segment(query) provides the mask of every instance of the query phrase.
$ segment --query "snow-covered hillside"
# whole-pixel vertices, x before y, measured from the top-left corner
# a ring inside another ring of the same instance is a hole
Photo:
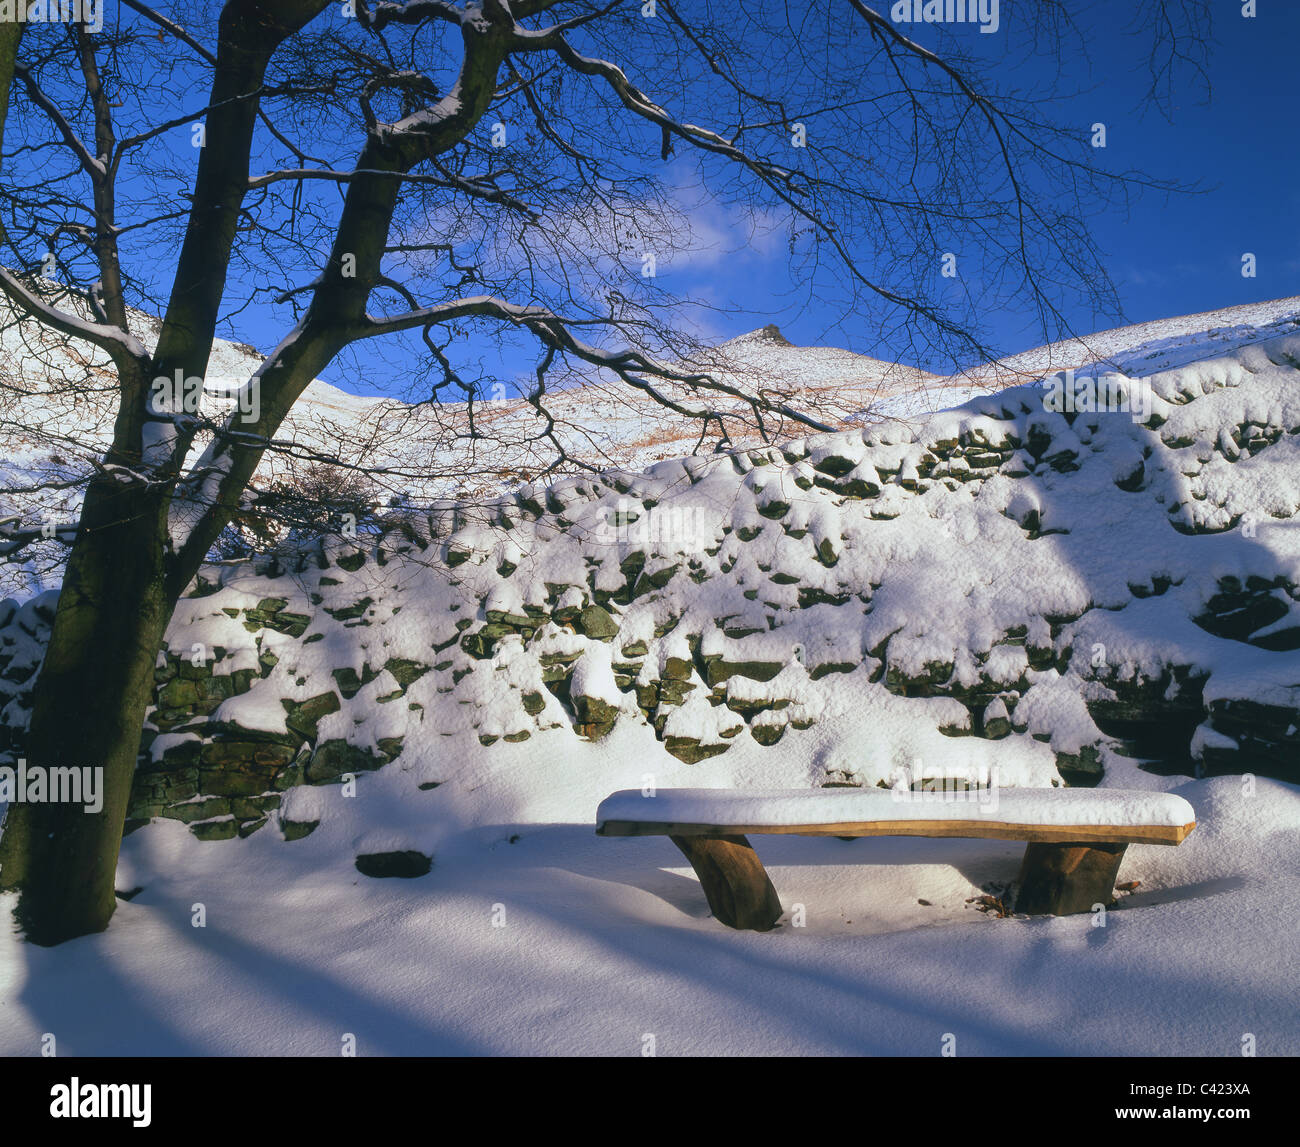
[[[1300,296],[1132,326],[1031,351],[948,379],[832,347],[794,347],[772,326],[723,342],[698,366],[749,392],[759,385],[826,426],[858,426],[899,419],[911,421],[983,393],[1043,378],[1052,371],[1093,365],[1145,375],[1300,327]],[[313,453],[329,454],[364,472],[380,504],[396,494],[419,506],[444,497],[477,498],[510,491],[542,474],[555,462],[555,446],[538,436],[543,424],[531,404],[515,398],[476,403],[475,422],[483,437],[471,437],[466,407],[460,403],[411,405],[390,399],[359,396],[317,379],[291,412],[279,438],[294,449],[271,451],[256,478],[262,487],[310,468]],[[112,377],[103,354],[52,336],[31,325],[4,323],[0,337],[0,521],[73,523],[82,494],[76,479],[88,476],[103,447],[113,416]],[[548,396],[558,441],[576,464],[635,470],[676,456],[713,450],[717,434],[700,443],[698,426],[623,384],[598,381]],[[20,562],[0,564],[0,593],[22,598],[59,583],[61,548],[51,543]],[[247,379],[261,362],[253,347],[217,340],[207,376],[212,383]],[[760,431],[744,404],[721,395],[710,404],[725,413],[729,434],[736,447],[761,444]],[[775,442],[786,441],[807,429],[790,420],[768,418],[765,429]],[[136,313],[134,327],[146,345],[153,345],[158,320]],[[88,376],[103,388],[94,394],[72,386]],[[203,409],[211,415],[222,410],[222,400],[208,396]]]
[[[1042,385],[1006,388],[936,414],[560,482],[395,517],[383,537],[337,540],[256,562],[210,567],[178,608],[159,667],[118,885],[132,896],[107,934],[31,957],[0,944],[0,1050],[20,1053],[57,1025],[66,1051],[336,1053],[340,1031],[356,1032],[366,1053],[491,1052],[639,1054],[647,1032],[665,1053],[934,1053],[943,1032],[957,1032],[964,1054],[1237,1054],[1247,1033],[1265,1055],[1300,1052],[1289,934],[1275,925],[1296,907],[1300,672],[1300,334],[1271,318],[1227,333],[1172,334],[1149,376],[1114,383],[1125,410],[1053,410]],[[759,844],[786,905],[802,904],[808,925],[741,937],[708,920],[699,887],[667,841],[594,839],[595,807],[609,792],[646,785],[737,788],[906,785],[929,779],[1009,786],[1091,785],[1178,793],[1193,804],[1200,827],[1180,848],[1132,847],[1120,879],[1139,883],[1100,929],[1091,918],[993,919],[969,903],[1014,881],[1019,847],[997,841],[783,840]],[[6,605],[0,618],[0,716],[16,757],[54,593]],[[417,880],[371,880],[359,858],[420,859]],[[189,928],[193,903],[207,905],[209,929]],[[120,1001],[107,1025],[97,999]]]
[[[996,387],[1031,382],[1058,371],[1095,365],[1142,375],[1179,366],[1207,356],[1228,351],[1244,343],[1294,329],[1300,312],[1300,297],[1288,297],[1261,303],[1247,304],[1133,324],[1047,345],[1012,355],[963,374],[969,381]]]

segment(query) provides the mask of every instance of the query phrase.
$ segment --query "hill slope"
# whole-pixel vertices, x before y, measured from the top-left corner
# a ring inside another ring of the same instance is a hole
[[[791,346],[773,326],[752,332],[716,347],[707,366],[722,380],[747,388],[762,384],[793,406],[831,426],[867,425],[888,420],[913,420],[968,399],[1067,368],[1108,365],[1142,375],[1294,330],[1300,325],[1300,296],[1137,325],[1045,347],[947,379],[835,348]],[[553,464],[554,447],[537,438],[541,424],[533,408],[521,399],[478,403],[476,420],[484,438],[471,438],[464,404],[409,405],[389,399],[357,396],[317,379],[292,411],[280,436],[283,445],[268,456],[256,478],[261,486],[305,473],[315,454],[335,455],[364,474],[378,505],[396,494],[419,506],[444,497],[480,498],[515,489]],[[5,356],[0,389],[0,520],[74,522],[83,482],[103,448],[113,416],[111,380],[104,355],[52,337],[27,323],[0,327],[0,355]],[[699,443],[698,428],[639,392],[597,382],[550,396],[557,438],[577,464],[635,469],[700,449],[707,454],[714,440]],[[59,583],[62,549],[53,543],[17,562],[0,562],[0,593],[23,597]],[[218,340],[214,346],[209,381],[247,379],[261,360],[252,347]],[[761,444],[758,428],[740,402],[719,399],[735,446]],[[780,442],[804,431],[796,422],[768,419],[767,432]],[[151,346],[158,320],[137,314],[136,329]],[[204,410],[217,415],[223,401],[207,395]],[[103,388],[89,394],[79,387],[88,377]]]
[[[1297,785],[1250,776],[1190,780],[1149,770],[1249,771],[1294,779],[1300,746],[1300,336],[1254,341],[1152,376],[1148,423],[1125,411],[1052,412],[1041,387],[1015,387],[933,416],[557,484],[406,517],[361,547],[334,540],[278,560],[213,567],[179,607],[161,663],[118,876],[125,899],[109,931],[52,951],[31,951],[0,929],[0,1051],[27,1053],[54,1030],[65,1054],[338,1054],[341,1030],[357,1038],[360,1054],[643,1054],[648,1036],[662,1054],[933,1054],[941,1033],[957,1033],[962,1054],[1212,1055],[1297,1052],[1292,936],[1275,922],[1296,912]],[[981,894],[1006,897],[1021,850],[1000,841],[763,839],[759,845],[792,920],[768,935],[730,933],[708,918],[698,884],[667,841],[595,839],[595,805],[614,789],[666,786],[915,785],[929,778],[1019,785],[1086,784],[1178,792],[1195,806],[1199,827],[1181,848],[1131,847],[1120,878],[1135,889],[1101,916],[1002,920],[971,907]],[[55,595],[0,606],[0,718],[16,756]],[[413,861],[432,866],[420,880],[366,879],[356,858]],[[201,902],[210,927],[188,926]]]

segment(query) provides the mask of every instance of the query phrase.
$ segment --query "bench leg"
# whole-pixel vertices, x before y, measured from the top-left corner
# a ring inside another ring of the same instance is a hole
[[[1097,843],[1028,843],[1020,873],[1015,911],[1031,915],[1043,914],[1062,915],[1090,912],[1094,904],[1108,905],[1113,897],[1116,877],[1126,848],[1125,844]]]
[[[672,840],[690,862],[699,879],[714,917],[730,928],[769,931],[783,912],[779,898],[759,858],[743,834],[712,836],[670,836]]]

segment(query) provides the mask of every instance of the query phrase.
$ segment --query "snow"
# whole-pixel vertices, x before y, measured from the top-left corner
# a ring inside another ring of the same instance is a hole
[[[577,661],[573,674],[571,689],[574,696],[581,696],[605,702],[617,708],[623,704],[623,696],[617,686],[612,667],[612,652],[610,646],[600,643],[591,643]]]
[[[148,352],[143,343],[128,331],[114,325],[94,322],[75,311],[50,305],[38,295],[34,294],[5,268],[0,267],[0,280],[4,285],[6,296],[19,298],[24,308],[40,315],[53,326],[66,333],[100,347],[111,344],[136,360],[147,360]],[[89,163],[100,165],[100,161],[88,158]]]
[[[119,907],[109,931],[49,950],[26,947],[6,931],[0,937],[0,1053],[37,1055],[43,1032],[57,1032],[60,1055],[338,1055],[343,1034],[355,1034],[359,1055],[641,1055],[644,1035],[654,1034],[657,1055],[937,1055],[945,1032],[956,1034],[958,1055],[1237,1056],[1244,1033],[1254,1034],[1260,1056],[1300,1054],[1292,930],[1277,925],[1300,912],[1295,839],[1300,789],[1265,781],[1248,797],[1239,777],[1159,783],[1196,806],[1202,825],[1180,847],[1129,847],[1119,877],[1141,886],[1104,917],[997,919],[964,902],[986,884],[1013,880],[1023,846],[1000,841],[765,837],[755,842],[787,910],[801,905],[807,923],[762,934],[732,932],[711,919],[692,871],[666,838],[598,839],[588,816],[516,817],[500,804],[498,818],[443,837],[430,875],[414,880],[366,880],[352,868],[354,830],[319,832],[291,846],[267,836],[197,846],[181,825],[168,823],[126,838],[119,887],[144,889]],[[353,799],[360,823],[414,799],[375,775],[371,792]],[[576,759],[569,771],[581,776],[611,762]],[[448,795],[443,788],[417,795],[430,812]],[[192,928],[193,906],[206,906],[207,927]],[[341,802],[337,789],[296,791]]]
[[[727,386],[748,391],[758,379],[767,391],[825,425],[872,427],[880,442],[895,442],[903,455],[925,417],[1013,385],[1036,382],[1061,369],[1121,369],[1145,377],[1297,330],[1300,296],[1147,323],[1047,346],[948,378],[836,348],[794,346],[768,327],[722,343],[694,365]],[[552,464],[554,447],[538,437],[534,408],[521,398],[479,404],[476,417],[491,428],[491,441],[473,440],[467,433],[467,412],[462,402],[412,406],[393,399],[355,395],[316,379],[289,412],[279,437],[363,468],[386,494],[408,492],[417,505],[450,495],[478,498],[517,488]],[[0,329],[0,351],[23,362],[23,383],[39,400],[22,419],[0,425],[0,489],[11,490],[88,475],[111,434],[111,392],[83,395],[68,388],[65,378],[109,380],[108,354],[84,344],[70,348],[26,323]],[[596,375],[587,384],[553,393],[547,398],[565,451],[579,463],[637,470],[662,460],[686,480],[678,455],[694,449],[700,428],[641,393]],[[205,380],[222,382],[221,394],[205,392],[201,410],[206,418],[231,415],[231,391],[266,367],[266,359],[248,347],[216,339]],[[0,567],[0,592],[21,596],[58,584],[62,548],[50,542],[29,561]],[[0,517],[15,509],[29,521],[52,512],[60,522],[74,520],[81,491],[57,488],[7,496]],[[723,414],[736,446],[758,445],[759,437],[742,401],[717,392],[709,403]],[[208,502],[228,456],[204,454],[210,439],[201,433],[189,460],[191,468],[216,464],[196,498]],[[157,319],[132,312],[132,353],[146,354],[156,340]],[[295,469],[292,459],[276,454],[265,458],[257,477],[264,484],[287,477]],[[808,427],[769,415],[768,425],[795,447]],[[173,533],[180,542],[202,505],[175,508]],[[676,382],[659,384],[671,399],[694,407],[699,399]],[[1280,493],[1255,513],[1275,513],[1286,501]],[[68,446],[68,436],[97,446],[82,455]]]
[[[355,1033],[361,1054],[638,1054],[651,1033],[661,1054],[935,1054],[943,1033],[956,1033],[961,1054],[1226,1055],[1253,1033],[1263,1054],[1300,1055],[1300,1013],[1289,920],[1300,911],[1300,786],[1249,776],[1195,780],[1146,772],[1099,733],[1086,702],[1179,667],[1199,676],[1206,704],[1240,700],[1297,708],[1296,654],[1214,634],[1194,622],[1225,581],[1300,576],[1300,438],[1286,434],[1253,453],[1224,430],[1300,425],[1300,337],[1271,304],[1217,333],[1179,322],[1128,347],[1164,421],[1044,411],[1041,377],[918,421],[866,417],[883,382],[868,359],[857,382],[835,389],[843,351],[818,379],[862,418],[849,429],[728,456],[662,460],[650,471],[574,476],[549,492],[567,522],[484,497],[409,522],[431,544],[340,570],[349,541],[322,547],[331,565],[263,576],[242,565],[213,569],[214,593],[181,600],[168,638],[173,652],[205,645],[221,675],[279,660],[215,715],[267,734],[286,729],[284,705],[332,690],[335,669],[376,675],[319,722],[319,736],[367,748],[404,736],[399,757],[350,784],[292,788],[271,823],[245,840],[198,842],[181,823],[159,820],[124,840],[118,887],[140,888],[105,933],[41,951],[0,930],[0,1054],[35,1054],[43,1032],[57,1032],[61,1054],[337,1054],[343,1033]],[[1179,848],[1130,846],[1119,879],[1140,884],[1103,917],[994,919],[967,901],[1015,881],[1023,845],[989,840],[769,836],[755,842],[789,914],[772,934],[735,934],[710,919],[698,881],[668,840],[600,840],[592,830],[611,807],[663,812],[677,799],[691,812],[805,819],[812,810],[856,820],[983,816],[1067,824],[1199,824]],[[474,659],[456,641],[462,621],[478,627],[488,612],[580,610],[626,581],[619,564],[640,550],[663,586],[608,605],[619,636],[602,642],[547,619],[528,642],[513,633]],[[22,727],[22,677],[36,669],[49,595],[0,606],[6,724]],[[597,389],[561,396],[571,413],[607,434],[598,449],[641,464],[674,446],[639,443],[640,416]],[[931,446],[960,437],[1027,440],[1032,429],[1052,439],[1044,454],[1021,449],[973,480],[970,463],[924,476]],[[360,426],[397,408],[313,384],[303,410],[305,442]],[[622,711],[603,740],[582,738],[541,678],[543,657],[573,664],[572,690]],[[938,665],[961,687],[995,694],[983,717],[1015,726],[1000,740],[974,734],[971,710],[955,697],[885,687],[884,674],[930,675]],[[618,680],[667,678],[671,667],[694,687],[655,730]],[[356,856],[391,849],[433,856],[431,872],[411,881],[360,876]],[[463,457],[431,452],[446,428],[431,417],[392,447],[447,463],[419,492],[443,492]],[[1058,756],[1098,746],[1107,772],[1096,790],[1061,789]],[[240,620],[269,596],[312,618],[301,639]],[[815,483],[832,456],[883,493],[849,500]],[[975,800],[896,798],[926,777],[981,785]],[[395,700],[394,658],[428,663],[433,645],[442,659]],[[665,751],[666,736],[727,750],[691,765]],[[745,355],[800,360],[802,351],[763,337],[741,340]],[[1236,745],[1206,722],[1191,740],[1195,755]],[[741,711],[758,706],[748,729],[789,727],[776,748],[747,735]],[[14,454],[6,479],[42,461],[48,441]],[[307,838],[286,842],[276,829],[286,822],[320,822]],[[736,670],[711,685],[700,674],[718,658]],[[619,523],[630,504],[649,510],[630,530]],[[640,667],[626,665],[633,640],[647,647]],[[163,734],[155,753],[183,744],[185,734]],[[523,693],[542,697],[541,712],[523,712]],[[1229,525],[1257,513],[1257,533]]]
[[[1175,794],[1081,789],[1001,789],[989,788],[927,792],[895,789],[889,792],[836,789],[772,790],[662,789],[622,790],[604,799],[595,813],[598,827],[615,820],[665,824],[738,825],[772,827],[799,825],[825,825],[915,820],[981,820],[990,824],[1058,826],[1183,826],[1196,820],[1191,804]]]

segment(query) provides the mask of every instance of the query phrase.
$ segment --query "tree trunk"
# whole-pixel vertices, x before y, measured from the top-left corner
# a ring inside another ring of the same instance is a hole
[[[0,24],[0,149],[3,145],[4,127],[7,116],[9,92],[13,77],[18,45],[26,24],[13,20],[2,20]]]
[[[26,747],[27,768],[102,767],[103,809],[90,814],[83,804],[29,803],[11,804],[0,841],[0,887],[21,891],[16,917],[28,940],[44,946],[105,929],[115,908],[114,875],[146,710],[152,698],[156,659],[174,604],[164,589],[163,504],[159,496],[142,486],[122,484],[111,479],[98,479],[88,491],[79,532],[70,559],[42,669],[38,677]]]

